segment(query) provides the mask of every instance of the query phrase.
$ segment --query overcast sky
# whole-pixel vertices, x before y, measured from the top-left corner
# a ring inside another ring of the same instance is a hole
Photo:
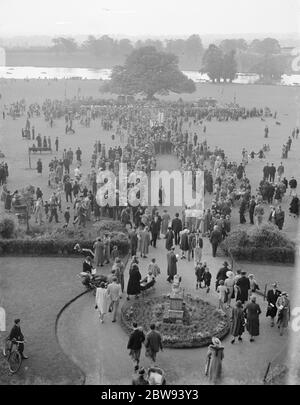
[[[275,33],[281,34],[285,33],[298,32],[300,24],[299,20],[300,0],[79,0],[0,0],[0,35],[4,36],[19,35],[84,35],[88,34],[101,35],[106,34],[115,35],[122,34],[130,36],[149,35],[189,35],[195,33],[200,34]]]

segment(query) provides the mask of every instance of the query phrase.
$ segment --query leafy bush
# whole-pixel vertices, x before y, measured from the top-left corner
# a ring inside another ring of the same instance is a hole
[[[272,224],[266,224],[258,228],[250,228],[247,234],[249,238],[249,245],[256,247],[287,247],[292,248],[296,245],[287,237],[287,235],[278,229],[279,228]]]
[[[119,221],[109,220],[101,220],[98,227],[97,228],[97,233],[99,234],[102,232],[110,231],[125,232],[126,230],[126,229],[123,224]]]
[[[230,255],[230,254],[238,260],[259,261],[267,261],[287,263],[294,263],[295,259],[295,243],[288,238],[286,234],[281,231],[275,226],[271,224],[265,224],[260,227],[252,227],[246,231],[240,227],[232,231],[222,243],[221,246],[226,255]]]
[[[61,236],[51,237],[44,235],[33,238],[11,239],[0,239],[0,255],[10,254],[31,255],[63,255],[67,256],[75,254],[74,247],[76,243],[79,243],[82,248],[93,248],[94,239],[68,238],[63,234]],[[121,232],[110,232],[111,240],[111,248],[115,245],[117,245],[119,250],[122,255],[126,255],[129,250],[129,241],[127,235]]]
[[[2,215],[0,218],[0,236],[5,239],[9,239],[14,237],[17,229],[17,224],[16,220],[13,216],[9,215]]]
[[[288,248],[262,248],[246,247],[242,248],[238,247],[230,250],[230,252],[236,260],[257,261],[265,261],[285,263],[295,263],[295,250]]]

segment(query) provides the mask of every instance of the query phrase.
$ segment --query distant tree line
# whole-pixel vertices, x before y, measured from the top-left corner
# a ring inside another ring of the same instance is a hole
[[[275,38],[255,39],[249,43],[244,39],[226,39],[218,43],[210,44],[206,50],[199,35],[192,35],[185,39],[171,39],[162,41],[153,39],[140,40],[133,42],[128,39],[115,39],[105,35],[97,37],[91,35],[79,45],[73,37],[57,37],[52,39],[52,46],[45,48],[38,47],[42,51],[47,51],[62,55],[69,55],[83,53],[101,61],[104,66],[110,67],[123,64],[128,56],[135,50],[146,47],[153,47],[159,52],[171,53],[177,57],[179,66],[182,70],[195,70],[208,73],[211,79],[216,82],[223,80],[231,82],[237,72],[246,73],[258,73],[262,79],[277,79],[286,71],[288,59],[286,55],[281,54],[281,48],[279,42]]]

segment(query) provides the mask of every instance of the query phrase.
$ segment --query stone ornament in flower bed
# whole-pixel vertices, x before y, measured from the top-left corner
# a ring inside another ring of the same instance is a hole
[[[123,327],[129,335],[133,330],[132,325],[134,321],[146,331],[148,331],[151,323],[155,323],[158,331],[161,333],[164,347],[177,348],[185,348],[200,347],[209,345],[213,336],[223,339],[229,333],[230,327],[229,317],[225,313],[209,303],[198,298],[190,296],[186,296],[183,303],[183,315],[182,319],[170,320],[166,321],[165,313],[169,311],[170,305],[169,296],[166,295],[132,303],[126,302],[121,310],[121,319]]]

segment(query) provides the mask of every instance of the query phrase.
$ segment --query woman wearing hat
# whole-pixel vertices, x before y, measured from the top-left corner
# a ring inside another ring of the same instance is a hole
[[[241,337],[244,332],[245,320],[244,313],[241,301],[237,301],[235,306],[232,311],[231,318],[231,330],[230,330],[232,337],[231,344],[235,343],[235,339],[238,335],[238,340],[242,342],[242,337]]]
[[[261,312],[260,306],[256,303],[256,296],[252,295],[250,299],[250,301],[247,305],[244,311],[247,321],[247,329],[250,335],[250,342],[254,342],[254,337],[259,336],[259,316]]]
[[[130,298],[130,295],[134,295],[137,299],[140,293],[140,286],[141,274],[138,267],[137,263],[132,263],[129,272],[129,278],[127,288],[127,300],[131,299]]]
[[[233,299],[234,297],[234,284],[235,286],[234,273],[231,271],[227,271],[226,274],[227,277],[224,282],[225,287],[227,287],[228,294],[227,299],[227,304],[229,308],[230,306],[232,297]]]
[[[205,374],[209,377],[209,381],[213,384],[217,384],[219,383],[221,379],[222,369],[222,361],[224,357],[224,347],[222,347],[221,342],[217,337],[213,337],[212,339],[212,343],[213,344],[209,345],[205,370]]]
[[[104,316],[107,312],[108,310],[108,303],[109,299],[107,294],[107,290],[105,287],[105,283],[101,281],[99,288],[96,289],[95,308],[96,309],[98,309],[99,313],[100,322],[103,323],[104,321]]]
[[[270,289],[267,293],[267,299],[268,305],[267,310],[266,317],[271,317],[271,322],[270,326],[273,327],[274,327],[274,318],[276,317],[277,311],[277,307],[276,305],[277,301],[281,294],[281,293],[282,292],[277,289],[278,285],[277,283],[273,283],[272,285],[272,289]]]
[[[239,300],[244,304],[249,298],[250,287],[250,283],[249,278],[245,275],[247,274],[246,271],[241,271],[241,277],[236,281],[237,293],[237,300]]]
[[[168,251],[170,251],[172,247],[174,242],[174,233],[171,226],[169,226],[165,236],[166,242],[165,241],[165,246]]]
[[[224,284],[224,280],[220,280],[219,282],[219,286],[217,287],[217,291],[219,298],[219,309],[223,310],[225,313],[225,304],[227,301],[228,294],[228,290],[226,286]]]
[[[253,274],[249,274],[250,289],[251,293],[254,293],[257,292],[255,291],[260,289],[258,284]]]
[[[290,302],[288,298],[288,294],[286,292],[282,292],[282,293],[278,299],[277,298],[276,306],[278,310],[278,321],[277,319],[278,326],[280,330],[280,334],[282,337],[284,330],[288,327],[288,323],[290,319]]]
[[[103,266],[104,258],[104,245],[102,242],[100,237],[99,236],[96,240],[96,241],[93,246],[94,252],[94,262],[97,267],[100,265],[101,266]]]

